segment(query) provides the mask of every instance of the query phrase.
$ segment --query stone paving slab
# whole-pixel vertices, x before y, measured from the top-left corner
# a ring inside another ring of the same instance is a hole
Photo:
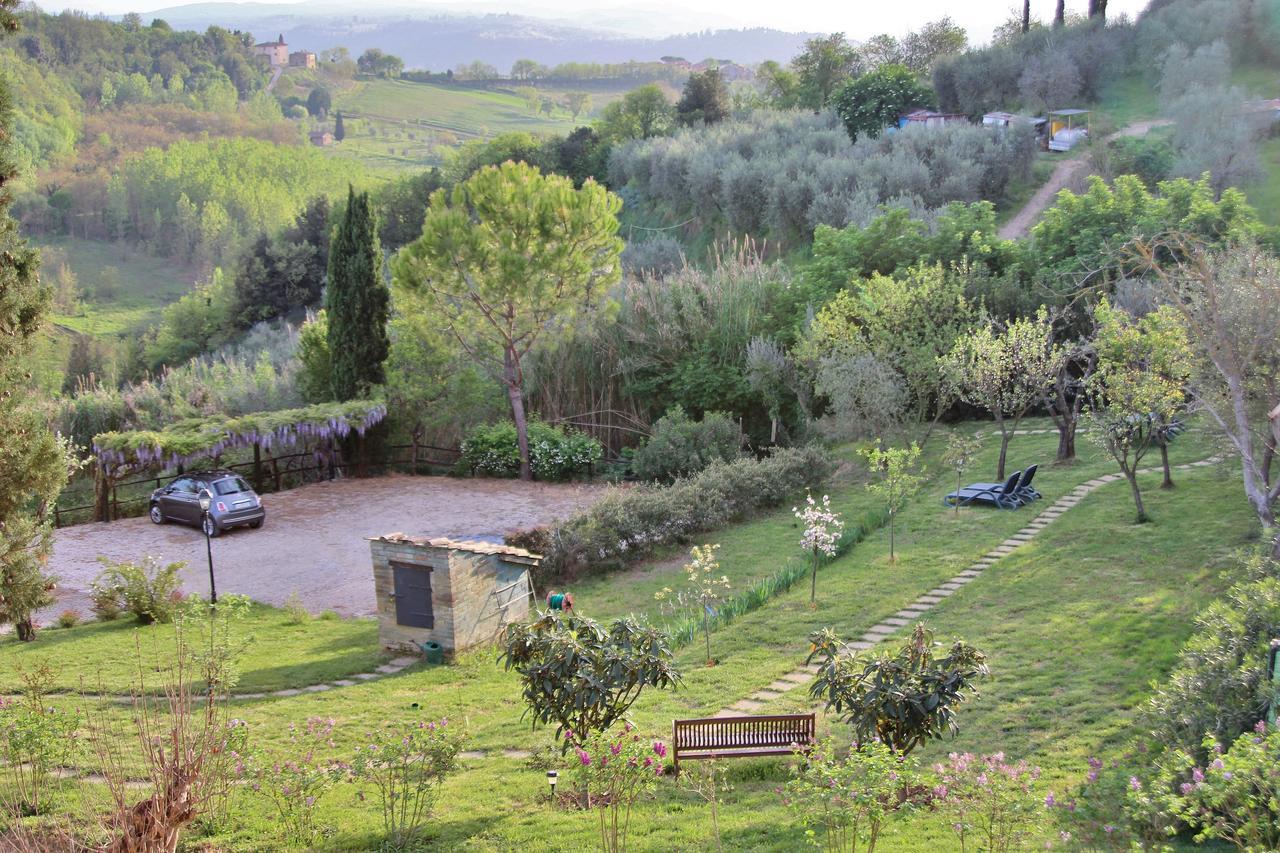
[[[391,665],[403,668],[421,661],[422,659],[418,657],[397,657],[388,662]]]
[[[385,664],[375,668],[375,672],[387,675],[395,674],[401,671],[404,667],[392,665],[393,664]]]
[[[955,591],[950,589],[946,589],[942,587],[939,587],[928,591],[927,596],[932,596],[945,597],[950,595]]]
[[[943,599],[943,597],[934,595],[931,593],[920,597],[917,601],[932,604],[939,604]]]
[[[788,681],[777,680],[767,685],[765,689],[781,692],[785,692],[795,688],[797,686],[796,683]]]
[[[752,694],[749,698],[756,701],[765,702],[780,698],[783,694],[767,690],[762,690]]]
[[[963,585],[962,583],[957,583],[953,581],[949,581],[940,585],[939,589],[953,592],[960,589]]]
[[[360,673],[353,676],[353,678],[363,681],[366,681],[378,678],[377,674],[369,673]]]
[[[976,576],[962,574],[950,579],[949,583],[963,585],[976,580]]]
[[[981,571],[973,569],[967,569],[960,572],[959,575],[960,576],[975,578],[981,576]]]
[[[308,686],[302,689],[306,692],[313,693],[324,692],[332,689],[332,685],[328,684],[317,684]]]
[[[296,689],[282,689],[284,690],[275,691],[270,695],[278,697],[289,697],[301,695],[302,690]]]
[[[899,611],[894,614],[897,618],[912,620],[918,620],[924,613],[920,611],[910,610],[902,610],[904,611]]]
[[[464,759],[482,759],[486,757],[486,752],[479,750],[468,750],[458,752],[458,757]]]
[[[758,710],[763,707],[763,703],[747,699],[742,699],[730,706],[731,709],[750,713]]]
[[[883,620],[883,623],[900,627],[904,627],[913,623],[910,618],[893,617],[889,617]]]
[[[357,682],[347,679],[341,679],[333,682],[334,686],[341,687],[347,687],[354,686]]]
[[[794,671],[782,676],[782,680],[789,681],[799,685],[806,684],[813,680],[814,676],[810,673],[802,671]]]
[[[871,627],[866,632],[867,635],[888,635],[896,632],[896,626],[881,623]]]
[[[521,749],[503,749],[502,753],[504,757],[511,759],[523,760],[531,757],[532,753],[530,751]]]

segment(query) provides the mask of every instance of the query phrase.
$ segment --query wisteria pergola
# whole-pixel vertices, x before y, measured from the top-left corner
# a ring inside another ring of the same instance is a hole
[[[323,442],[323,447],[315,451],[319,455],[332,452],[334,440],[344,438],[353,432],[361,435],[386,417],[386,404],[380,400],[362,400],[339,403],[326,403],[300,408],[248,414],[236,417],[214,416],[181,420],[160,430],[115,431],[98,434],[93,440],[93,450],[97,463],[97,516],[104,521],[106,497],[113,483],[129,473],[151,468],[182,468],[197,460],[217,460],[226,450],[253,447],[256,463],[261,451],[292,447],[313,440]]]

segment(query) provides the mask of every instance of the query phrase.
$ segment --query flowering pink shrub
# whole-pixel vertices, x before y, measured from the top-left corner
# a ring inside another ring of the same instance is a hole
[[[935,764],[934,769],[937,778],[933,793],[934,807],[946,816],[959,841],[961,852],[971,848],[998,853],[1023,848],[1028,833],[1039,825],[1045,803],[1033,789],[1041,771],[1023,761],[1008,763],[1003,752],[989,755],[979,756],[951,753],[946,762]]]
[[[271,758],[259,752],[237,761],[252,791],[266,798],[275,809],[281,831],[287,841],[300,846],[311,846],[325,834],[325,829],[316,824],[316,813],[319,800],[348,774],[349,766],[332,755],[335,745],[331,737],[336,723],[332,718],[311,717],[301,730],[294,722],[288,725],[288,746],[283,756]]]
[[[1242,734],[1226,750],[1210,736],[1203,744],[1213,757],[1204,767],[1191,765],[1189,777],[1178,785],[1176,794],[1170,798],[1170,809],[1197,831],[1196,840],[1221,839],[1232,843],[1242,850],[1280,850],[1280,727],[1259,721],[1253,731]]]
[[[1169,788],[1168,783],[1153,781],[1139,754],[1131,754],[1107,763],[1095,757],[1088,758],[1084,781],[1072,796],[1059,796],[1051,791],[1045,797],[1044,803],[1057,817],[1063,840],[1086,849],[1103,850],[1160,849],[1176,829],[1163,801]]]
[[[663,760],[668,752],[664,742],[644,740],[628,722],[623,726],[582,737],[571,731],[566,733],[566,739],[572,746],[575,757],[570,763],[580,791],[584,792],[588,807],[597,807],[599,812],[601,846],[608,853],[616,853],[625,849],[632,803],[652,790],[657,778],[664,773]]]

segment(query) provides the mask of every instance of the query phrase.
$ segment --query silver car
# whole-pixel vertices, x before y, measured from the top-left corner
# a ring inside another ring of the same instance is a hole
[[[212,537],[231,527],[246,525],[255,529],[261,527],[265,520],[265,511],[260,498],[243,478],[231,471],[217,470],[179,476],[167,485],[154,491],[150,499],[149,517],[156,525],[174,521],[200,527]],[[207,514],[203,511],[200,502],[201,492],[209,492],[210,504]]]

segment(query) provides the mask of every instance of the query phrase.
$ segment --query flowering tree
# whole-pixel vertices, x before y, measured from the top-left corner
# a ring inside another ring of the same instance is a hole
[[[1008,323],[1002,330],[991,323],[960,337],[949,354],[942,358],[942,367],[950,389],[966,403],[983,407],[991,412],[1002,438],[996,479],[1004,480],[1008,443],[1025,413],[1041,399],[1053,384],[1067,355],[1063,347],[1053,344],[1053,328],[1047,310],[1042,307],[1034,318],[1021,318]]]
[[[845,652],[846,642],[826,628],[810,636],[813,649],[806,663],[818,660],[820,669],[809,691],[814,699],[826,699],[827,710],[833,710],[852,727],[860,743],[878,739],[902,757],[921,744],[957,731],[956,710],[970,694],[977,695],[976,680],[989,674],[984,654],[963,641],[956,641],[944,657],[935,657],[931,632],[920,622],[905,645],[895,654],[880,653],[869,660],[851,657]]]
[[[603,730],[579,737],[576,732],[571,734],[577,758],[573,765],[580,790],[585,792],[589,809],[594,801],[599,807],[600,836],[602,849],[608,853],[618,853],[626,848],[631,808],[634,802],[653,788],[656,778],[662,775],[667,748],[663,742],[642,740],[629,723],[623,725],[623,731]]]
[[[1089,435],[1116,460],[1130,485],[1137,511],[1136,524],[1148,521],[1137,479],[1137,470],[1144,455],[1167,431],[1175,414],[1185,401],[1183,387],[1190,370],[1190,355],[1185,332],[1173,309],[1164,307],[1136,321],[1103,299],[1096,309],[1098,366],[1088,383],[1089,402],[1088,419]]]
[[[811,601],[809,606],[816,607],[816,576],[822,556],[834,557],[844,524],[839,514],[831,509],[829,495],[824,495],[820,504],[813,498],[812,494],[807,494],[805,508],[793,507],[793,513],[804,525],[804,532],[801,539],[801,548],[812,555]]]
[[[799,815],[810,843],[827,851],[874,852],[884,825],[911,804],[916,775],[914,763],[895,754],[884,744],[874,741],[855,745],[842,756],[834,739],[829,738],[817,743],[804,762],[792,768],[792,778],[782,790],[784,805]]]
[[[975,436],[970,436],[960,432],[954,432],[949,436],[947,447],[942,458],[944,463],[956,470],[957,480],[957,493],[962,487],[963,472],[969,467],[981,446],[981,440]],[[955,501],[955,514],[959,514],[961,501]]]
[[[709,637],[709,619],[715,606],[724,600],[730,588],[730,582],[726,575],[715,576],[721,567],[714,554],[720,548],[719,544],[705,545],[692,548],[692,560],[683,567],[686,577],[686,587],[678,592],[666,587],[654,594],[666,612],[676,612],[694,609],[700,612],[703,625],[706,648],[707,664],[712,666]]]
[[[918,486],[922,478],[915,470],[921,452],[919,446],[913,442],[908,448],[883,448],[878,439],[875,445],[860,451],[866,460],[871,473],[879,478],[868,483],[866,488],[885,502],[889,517],[890,561],[895,561],[895,517],[910,495]]]
[[[1008,763],[1003,752],[977,757],[968,753],[963,754],[951,753],[946,761],[933,765],[937,778],[932,801],[935,808],[948,816],[952,828],[959,840],[962,853],[971,847],[992,853],[1024,849],[1028,833],[1040,825],[1044,804],[1033,792],[1033,784],[1039,779],[1040,769],[1024,762]]]

